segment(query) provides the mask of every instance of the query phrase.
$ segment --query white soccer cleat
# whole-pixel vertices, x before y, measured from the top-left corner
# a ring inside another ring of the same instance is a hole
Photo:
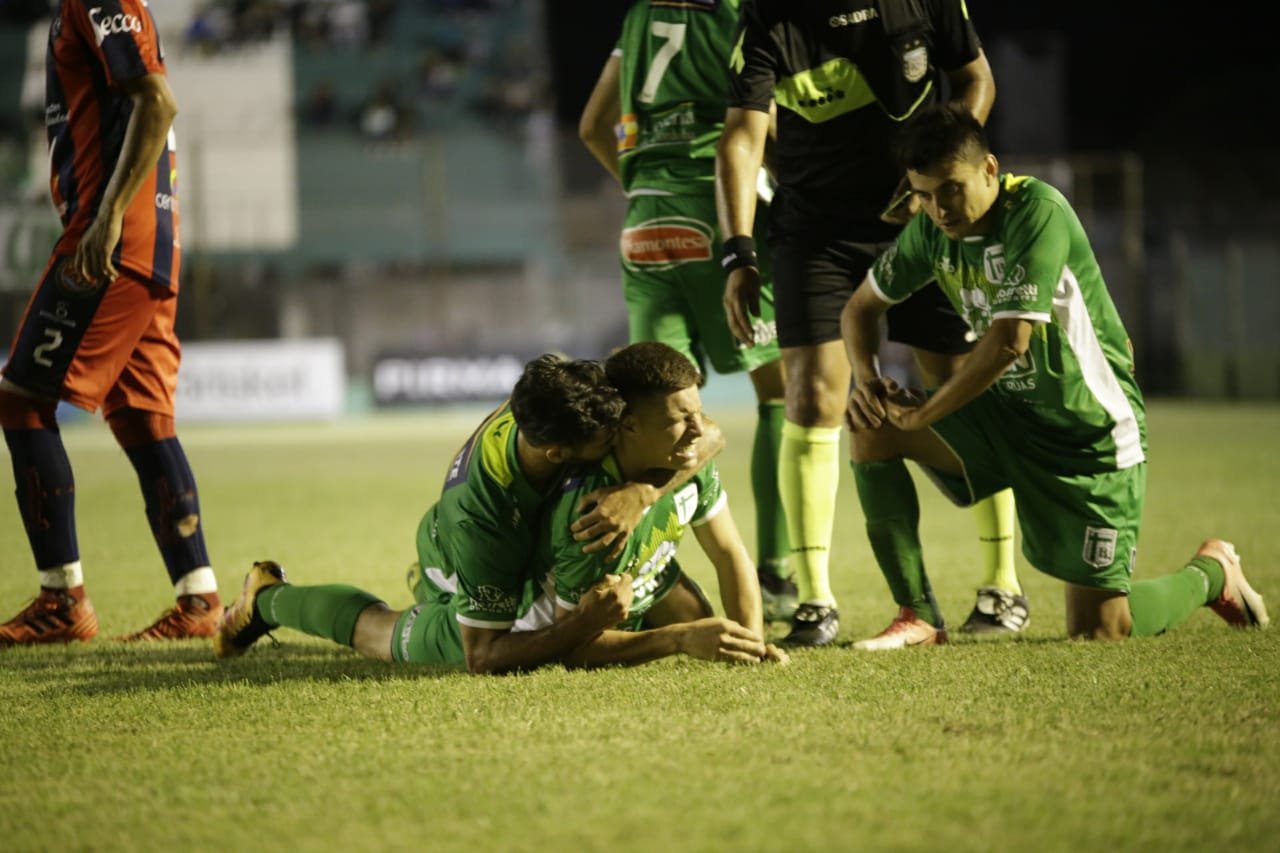
[[[911,646],[928,646],[945,644],[947,640],[946,628],[938,628],[919,618],[911,608],[902,607],[898,615],[885,629],[875,636],[855,643],[854,648],[862,650],[873,651],[902,649]]]
[[[1195,556],[1208,556],[1214,558],[1223,566],[1225,581],[1222,593],[1215,601],[1209,603],[1210,608],[1233,627],[1265,627],[1269,625],[1269,618],[1263,597],[1250,586],[1243,573],[1240,559],[1232,543],[1216,539],[1206,540]]]

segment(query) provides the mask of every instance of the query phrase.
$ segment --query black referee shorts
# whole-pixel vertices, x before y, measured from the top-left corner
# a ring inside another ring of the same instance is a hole
[[[808,242],[785,239],[771,243],[775,309],[779,345],[785,347],[811,346],[841,339],[840,318],[843,308],[854,291],[862,282],[875,257],[892,243],[865,243],[843,240]],[[934,353],[953,355],[969,352],[974,344],[969,335],[970,330],[936,284],[932,283],[887,311],[888,335],[890,340]]]

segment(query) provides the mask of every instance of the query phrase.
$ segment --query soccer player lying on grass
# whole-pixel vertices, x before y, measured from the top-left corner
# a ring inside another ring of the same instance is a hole
[[[402,617],[405,631],[420,620],[419,633],[431,626],[430,647],[413,658],[466,665],[474,672],[496,672],[533,667],[552,660],[625,616],[632,591],[616,577],[596,585],[576,618],[535,630],[528,619],[515,630],[518,611],[531,601],[530,558],[542,507],[566,464],[597,460],[607,453],[624,404],[605,379],[599,362],[567,361],[548,354],[527,365],[509,403],[488,417],[453,461],[440,501],[427,512],[418,528],[419,561],[413,572],[419,590],[438,606],[396,614],[374,596],[349,586],[296,587],[283,585],[284,573],[274,562],[257,563],[246,579],[240,600],[229,610],[213,646],[218,657],[236,656],[274,625],[281,624],[350,645],[373,658],[391,659],[390,635]],[[639,508],[689,477],[667,473],[665,488],[634,484],[585,496],[585,503],[597,509],[575,523],[576,536],[607,534],[620,546],[640,516]],[[708,460],[723,444],[717,430],[704,449]],[[623,519],[621,529],[608,518]],[[273,590],[260,601],[258,592]]]
[[[545,630],[513,635],[510,630],[526,585],[538,519],[566,464],[600,460],[609,449],[624,408],[623,401],[605,380],[602,364],[592,360],[569,361],[549,354],[527,363],[509,401],[486,418],[452,461],[440,499],[425,513],[417,532],[418,563],[412,570],[411,582],[424,574],[418,566],[430,566],[425,582],[450,604],[432,616],[439,635],[438,656],[482,673],[528,667],[552,660],[622,617],[631,594],[617,583],[603,584],[589,597],[578,618]],[[283,624],[330,638],[376,657],[389,658],[390,642],[374,649],[370,625],[382,628],[389,610],[375,597],[349,586],[283,587],[270,594],[272,623],[264,622],[255,607],[257,592],[281,582],[284,573],[273,562],[257,563],[246,579],[241,597],[223,621],[213,645],[218,657],[237,656],[273,624]],[[596,508],[577,523],[595,541],[588,549],[624,543],[626,531],[637,523],[645,505],[657,499],[660,490],[652,485],[633,485],[591,497]],[[718,452],[723,439],[709,443],[708,452]]]
[[[1071,636],[1111,639],[1161,634],[1206,604],[1233,626],[1267,625],[1264,601],[1247,583],[1233,545],[1218,539],[1206,540],[1184,568],[1163,577],[1131,582],[1145,491],[1146,430],[1142,395],[1134,378],[1132,349],[1082,226],[1061,192],[1038,180],[1001,174],[980,125],[965,110],[940,105],[924,110],[906,126],[901,151],[910,184],[923,209],[876,262],[843,311],[842,328],[856,384],[847,409],[854,442],[855,478],[871,545],[901,611],[884,631],[856,647],[873,650],[944,642],[945,626],[926,577],[918,533],[919,507],[910,475],[885,461],[907,457],[921,464],[952,501],[965,506],[1010,486],[1016,497],[1025,555],[1034,567],[1066,582],[1067,629]],[[879,320],[887,308],[935,279],[980,339],[961,369],[925,399],[878,375]]]

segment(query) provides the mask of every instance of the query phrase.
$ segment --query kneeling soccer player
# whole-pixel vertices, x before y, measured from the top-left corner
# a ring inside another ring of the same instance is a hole
[[[912,480],[897,460],[904,457],[920,462],[950,498],[964,506],[1011,486],[1017,501],[1025,555],[1037,569],[1067,582],[1067,629],[1072,636],[1112,639],[1160,634],[1206,604],[1235,627],[1268,624],[1264,600],[1248,585],[1233,545],[1219,539],[1206,540],[1184,568],[1163,577],[1131,582],[1145,491],[1146,430],[1142,395],[1134,378],[1131,346],[1079,220],[1061,192],[1038,180],[1000,174],[980,124],[962,108],[939,106],[925,109],[907,125],[901,151],[911,187],[927,216],[916,216],[872,268],[843,311],[843,332],[856,383],[847,414],[854,433],[855,478],[873,551],[901,610],[883,633],[855,645],[871,651],[946,641],[944,623],[925,574],[918,532],[919,508]],[[877,374],[878,322],[886,309],[935,279],[980,339],[966,363],[932,395],[921,399]]]

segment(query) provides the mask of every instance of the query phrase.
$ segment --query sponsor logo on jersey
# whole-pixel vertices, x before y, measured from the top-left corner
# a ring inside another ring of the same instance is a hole
[[[870,7],[832,16],[827,20],[830,28],[839,28],[861,24],[879,18],[878,11],[875,7]]]
[[[89,20],[94,31],[97,45],[101,46],[106,38],[112,35],[133,32],[143,32],[142,22],[138,16],[124,13],[108,14],[104,15],[102,7],[94,7],[89,10]]]
[[[712,261],[712,227],[699,220],[686,217],[660,217],[623,230],[620,241],[620,250],[624,265],[635,270],[666,270],[685,263]]]
[[[620,117],[619,123],[615,127],[615,134],[617,138],[617,150],[620,154],[630,151],[636,147],[638,142],[639,124],[637,114],[629,113]]]
[[[984,248],[983,260],[984,272],[988,281],[993,284],[1000,284],[1004,279],[1005,270],[1004,247],[1002,243],[997,243]]]
[[[911,83],[917,82],[924,78],[928,70],[929,64],[929,57],[927,47],[922,44],[908,48],[902,55],[903,71],[904,78]]]
[[[165,193],[155,193],[155,205],[158,210],[169,211],[176,209],[176,200],[171,194]]]
[[[1029,302],[1035,300],[1038,292],[1037,286],[1033,284],[1021,284],[1023,285],[1001,287],[996,293],[994,300],[997,304],[1011,301]]]
[[[639,600],[654,593],[662,583],[665,568],[666,569],[677,551],[678,541],[664,540],[658,544],[651,556],[641,565],[632,572],[635,579],[632,582],[635,599]]]
[[[517,611],[519,603],[516,597],[508,594],[496,586],[482,584],[477,587],[469,597],[469,605],[471,610],[487,613]]]
[[[1105,568],[1113,564],[1115,559],[1115,550],[1118,538],[1117,530],[1110,528],[1098,528],[1087,526],[1085,530],[1084,543],[1082,556],[1085,563],[1095,568]]]
[[[68,119],[68,115],[64,106],[59,103],[56,103],[47,105],[45,113],[45,126],[49,127],[57,124],[66,123]]]

